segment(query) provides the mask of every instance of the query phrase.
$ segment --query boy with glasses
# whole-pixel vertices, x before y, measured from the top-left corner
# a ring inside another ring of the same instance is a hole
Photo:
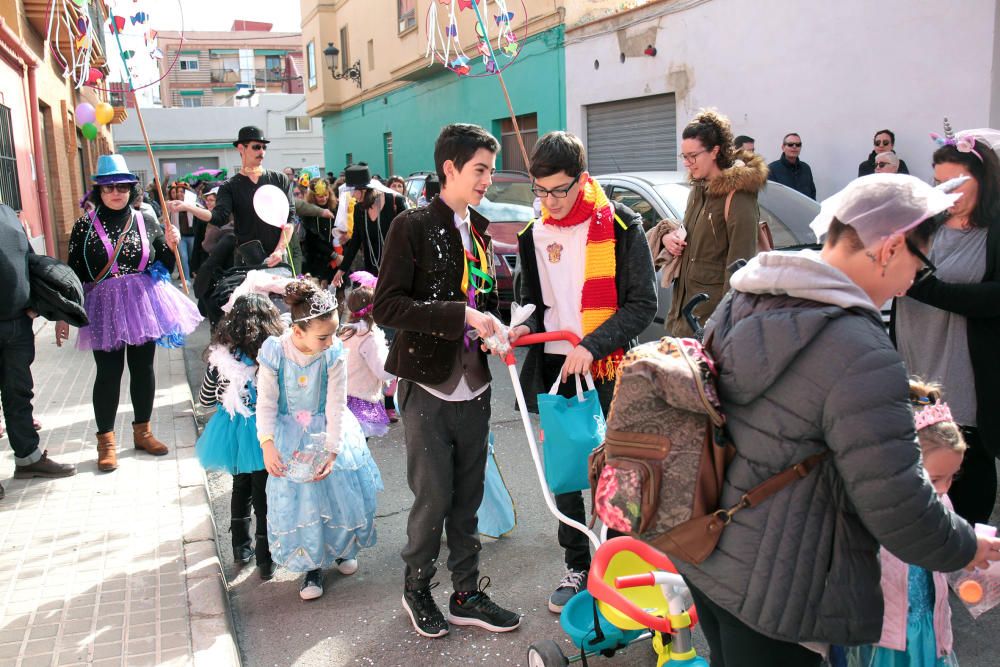
[[[783,137],[781,158],[768,164],[769,174],[768,179],[794,189],[815,200],[816,196],[816,190],[810,166],[799,158],[802,146],[802,140],[798,133],[789,133]]]
[[[575,396],[574,374],[592,373],[603,412],[608,414],[618,368],[624,353],[637,343],[637,336],[654,320],[657,303],[654,272],[649,248],[643,234],[641,217],[622,204],[609,201],[599,184],[586,172],[586,153],[580,138],[565,132],[550,132],[537,142],[531,160],[532,190],[541,200],[542,216],[519,233],[520,303],[536,305],[533,317],[510,332],[512,342],[524,334],[558,330],[569,330],[582,338],[578,347],[564,341],[530,347],[520,375],[529,410],[537,410],[536,394],[544,392],[561,376],[560,394]],[[564,549],[567,572],[548,601],[549,610],[558,613],[575,594],[585,587],[591,559],[588,538],[575,529],[559,523],[558,540]],[[587,523],[581,491],[555,495],[556,505],[562,513],[582,523]]]

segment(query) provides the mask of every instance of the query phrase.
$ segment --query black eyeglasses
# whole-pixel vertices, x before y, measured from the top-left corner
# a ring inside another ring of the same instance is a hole
[[[128,193],[132,190],[132,185],[128,183],[119,183],[117,184],[100,185],[101,192],[105,194],[109,194],[113,192],[124,193]]]
[[[908,238],[904,237],[905,244],[910,252],[922,262],[924,266],[918,270],[915,276],[913,284],[920,284],[932,276],[936,271],[936,267],[920,250],[913,241]]]
[[[566,198],[568,194],[576,184],[575,180],[568,185],[548,190],[539,186],[533,182],[530,190],[538,197],[542,199],[549,195],[555,198]]]
[[[875,164],[876,169],[877,168],[884,168],[889,167],[891,163],[887,162],[878,162],[878,160]]]
[[[266,150],[267,146],[263,144],[255,143],[253,144],[248,144],[248,147],[252,150],[259,151]]]
[[[874,145],[879,147],[886,146],[891,146],[891,141],[889,140],[874,140]]]
[[[802,146],[802,142],[786,142],[785,145],[786,146],[794,148],[799,148]]]

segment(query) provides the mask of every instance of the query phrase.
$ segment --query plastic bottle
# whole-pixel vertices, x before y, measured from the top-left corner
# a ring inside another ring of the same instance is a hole
[[[298,483],[308,483],[313,481],[326,461],[327,454],[325,450],[326,433],[310,433],[307,440],[302,447],[294,452],[287,463],[285,474],[292,481]]]
[[[968,571],[960,570],[949,575],[949,583],[960,599],[974,618],[989,610],[1000,603],[1000,562],[993,562],[988,569]],[[983,524],[975,524],[976,536],[995,537],[998,528]]]

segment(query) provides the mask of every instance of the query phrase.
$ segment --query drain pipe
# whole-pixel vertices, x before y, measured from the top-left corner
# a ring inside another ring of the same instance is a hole
[[[40,64],[39,60],[11,28],[4,19],[0,17],[0,42],[12,52],[22,62],[22,66],[27,70],[29,95],[31,133],[33,148],[33,165],[44,234],[46,253],[51,256],[55,256],[55,229],[49,204],[47,177],[44,169],[43,148],[37,89],[36,72]]]

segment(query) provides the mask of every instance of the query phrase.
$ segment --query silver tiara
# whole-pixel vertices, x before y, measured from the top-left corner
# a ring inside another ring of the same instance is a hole
[[[293,323],[299,323],[325,315],[336,310],[337,306],[337,301],[335,295],[331,292],[327,290],[318,290],[312,294],[309,300],[310,307],[309,314],[300,318],[293,320]]]

